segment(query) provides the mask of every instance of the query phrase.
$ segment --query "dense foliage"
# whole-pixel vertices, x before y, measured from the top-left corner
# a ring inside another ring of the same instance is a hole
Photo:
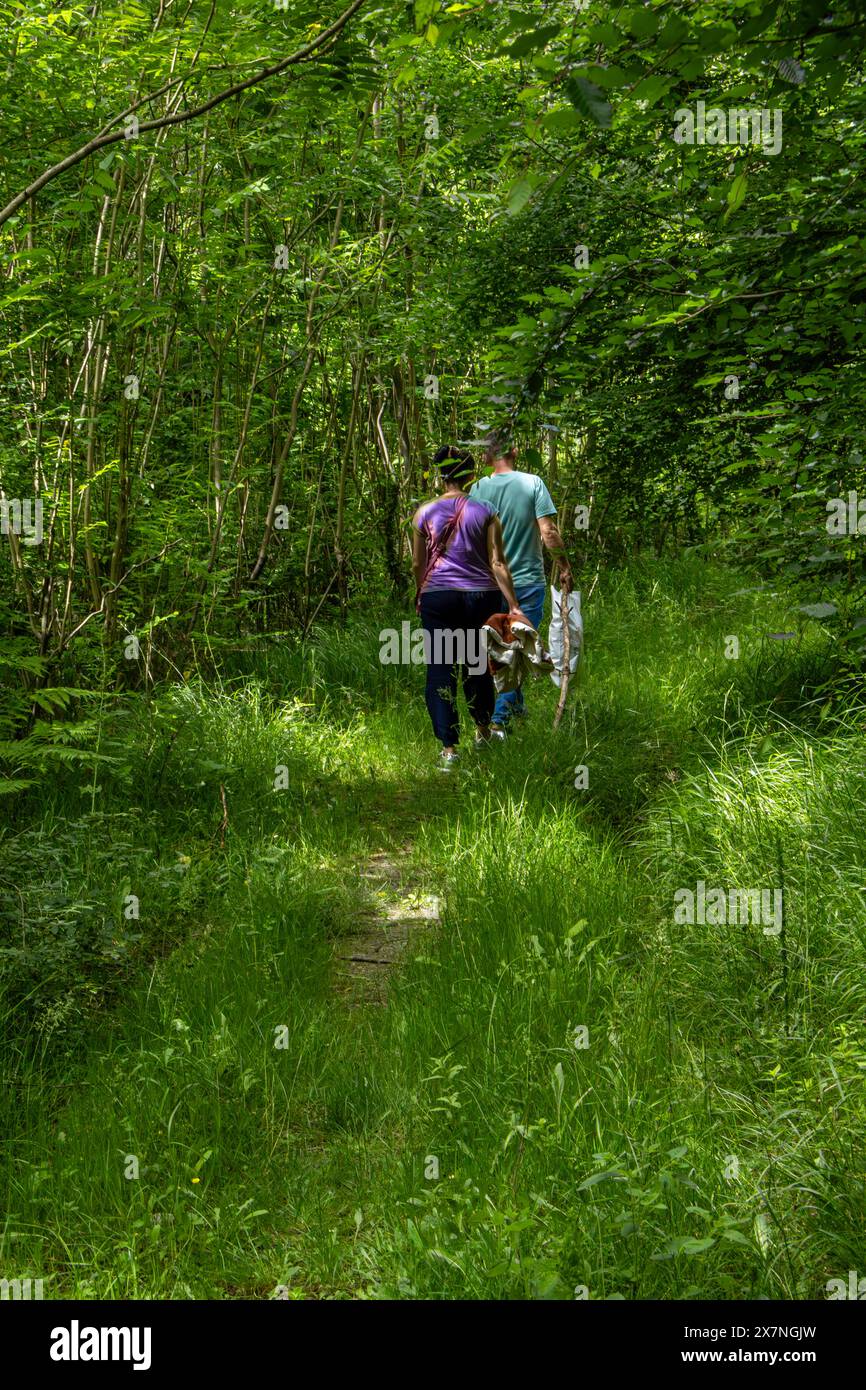
[[[30,715],[51,716],[105,671],[110,684],[141,684],[187,664],[191,648],[265,627],[301,628],[379,586],[405,587],[405,520],[424,487],[430,446],[448,435],[473,440],[490,424],[511,421],[582,528],[573,533],[580,559],[685,541],[715,549],[751,541],[768,560],[808,579],[803,600],[856,634],[864,571],[856,536],[828,536],[826,502],[864,485],[856,429],[863,412],[863,205],[854,191],[862,163],[863,17],[860,5],[724,3],[474,5],[354,6],[342,26],[299,4],[164,4],[4,4],[3,330],[0,484],[4,498],[43,503],[43,543],[8,535],[0,659],[14,670],[3,706],[9,786],[72,749],[43,728],[10,751]],[[748,143],[688,143],[673,136],[700,101],[707,110],[766,110],[769,124]],[[91,143],[97,145],[21,202],[20,194]],[[222,101],[221,95],[294,56],[297,61]]]
[[[862,1260],[863,679],[866,592],[864,84],[864,0],[415,0],[314,5],[306,0],[0,0],[0,806],[0,1028],[9,1064],[3,1118],[11,1137],[3,1192],[17,1251],[58,1290],[93,1296],[256,1296],[284,1283],[302,1296],[569,1297],[819,1296],[823,1281]],[[432,454],[444,440],[477,446],[493,427],[509,430],[550,487],[589,608],[586,672],[556,739],[546,736],[551,689],[517,749],[447,792],[433,786],[417,671],[378,664],[378,629],[409,616],[409,517],[433,486]],[[386,1012],[349,1010],[332,996],[333,953],[364,911],[363,866],[396,846],[444,904],[441,930],[407,960]],[[679,885],[712,878],[787,885],[782,940],[671,932],[670,898]],[[507,921],[492,912],[494,841],[515,869]],[[293,1077],[269,1047],[289,1010]],[[585,1019],[599,1048],[585,1059],[568,1042]],[[116,1155],[144,1154],[141,1184],[126,1182]],[[291,807],[274,794],[274,764],[287,768]],[[575,793],[573,766],[590,765],[589,794]],[[442,1183],[423,1177],[426,1155],[441,1156]],[[719,1176],[733,1153],[743,1179]]]

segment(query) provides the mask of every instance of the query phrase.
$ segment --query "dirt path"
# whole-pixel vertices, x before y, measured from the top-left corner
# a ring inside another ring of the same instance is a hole
[[[359,911],[359,930],[338,940],[336,951],[336,989],[353,1006],[365,1004],[386,1005],[391,972],[398,966],[412,937],[420,931],[428,930],[439,920],[440,903],[437,897],[413,889],[410,863],[411,847],[405,846],[392,852],[383,851],[370,856],[359,874],[369,899]]]

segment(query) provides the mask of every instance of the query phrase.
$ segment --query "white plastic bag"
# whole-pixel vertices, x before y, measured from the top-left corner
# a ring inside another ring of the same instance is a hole
[[[551,584],[551,618],[548,637],[548,647],[555,669],[549,674],[556,687],[560,687],[564,656],[564,637],[560,591]],[[582,651],[584,630],[581,608],[581,592],[573,591],[568,595],[567,616],[570,646],[569,663],[569,670],[572,676],[577,668]]]

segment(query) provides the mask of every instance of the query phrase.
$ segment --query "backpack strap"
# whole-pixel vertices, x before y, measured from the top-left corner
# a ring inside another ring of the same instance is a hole
[[[469,499],[465,495],[460,497],[452,515],[444,525],[436,538],[430,540],[430,550],[427,563],[416,596],[416,606],[420,599],[420,595],[431,574],[433,569],[438,562],[446,553],[458,530],[460,522],[465,506]]]

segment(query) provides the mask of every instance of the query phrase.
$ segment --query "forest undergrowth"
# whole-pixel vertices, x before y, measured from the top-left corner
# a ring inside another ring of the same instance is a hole
[[[64,768],[2,835],[2,1015],[13,1070],[3,1094],[2,1275],[42,1278],[49,1298],[822,1298],[827,1280],[866,1265],[863,1201],[866,804],[866,706],[836,663],[827,630],[797,612],[794,598],[745,574],[687,559],[638,563],[603,577],[587,610],[586,654],[559,733],[551,731],[557,692],[548,681],[528,690],[529,714],[503,746],[474,753],[466,725],[461,771],[441,776],[423,702],[423,668],[380,665],[379,623],[320,628],[303,644],[275,638],[147,696],[107,698],[100,709],[92,769]],[[383,909],[365,868],[376,854],[403,855],[413,890],[439,899],[439,923],[409,938],[383,1002],[351,1005],[333,983],[341,945]],[[783,893],[779,923],[677,921],[677,902],[700,887]]]

